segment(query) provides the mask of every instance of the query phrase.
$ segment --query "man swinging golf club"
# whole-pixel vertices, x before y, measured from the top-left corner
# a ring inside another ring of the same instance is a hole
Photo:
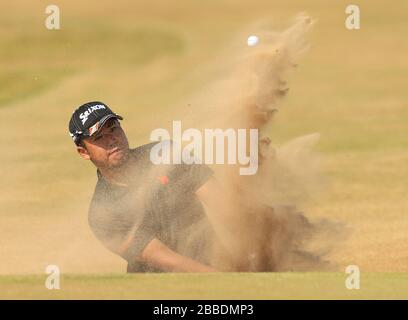
[[[119,120],[124,119],[102,102],[95,101],[83,104],[73,112],[69,125],[69,131],[79,154],[83,159],[91,161],[97,168],[97,182],[89,210],[89,224],[96,237],[109,249],[123,258],[128,262],[127,272],[211,272],[217,270],[209,265],[208,255],[212,230],[199,198],[200,193],[204,194],[212,180],[212,170],[204,165],[178,165],[156,166],[149,159],[150,150],[157,142],[144,145],[133,149],[129,148],[128,140]]]

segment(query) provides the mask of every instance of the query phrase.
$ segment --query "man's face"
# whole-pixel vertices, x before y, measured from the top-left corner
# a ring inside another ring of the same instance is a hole
[[[127,157],[129,150],[129,146],[127,138],[117,119],[113,118],[107,121],[99,131],[99,132],[83,140],[85,147],[77,147],[79,154],[85,159],[90,160],[99,168],[106,168],[108,169],[117,167],[121,165]]]

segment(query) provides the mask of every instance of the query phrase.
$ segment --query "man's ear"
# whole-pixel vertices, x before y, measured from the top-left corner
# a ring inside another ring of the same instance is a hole
[[[77,151],[82,158],[86,160],[90,160],[90,156],[88,150],[85,148],[81,146],[77,146]]]

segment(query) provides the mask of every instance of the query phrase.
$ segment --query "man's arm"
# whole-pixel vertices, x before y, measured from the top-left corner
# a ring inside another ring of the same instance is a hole
[[[139,227],[135,225],[124,241],[122,241],[116,252],[130,262],[133,259],[153,266],[163,270],[163,271],[178,272],[217,272],[218,270],[210,266],[201,263],[188,257],[182,255],[172,250],[162,242],[153,236],[154,233],[150,232],[141,237]],[[130,250],[135,242],[135,236],[137,233],[142,241],[138,242],[143,250]],[[207,171],[201,172],[201,176],[208,175]],[[194,185],[190,185],[190,189],[195,189]]]
[[[213,224],[213,228],[232,226],[236,220],[237,212],[239,212],[239,208],[236,203],[237,201],[233,198],[233,194],[225,189],[225,187],[220,184],[221,183],[212,176],[208,181],[201,186],[196,192],[199,199],[207,208],[206,212],[208,217]]]
[[[181,255],[175,252],[169,248],[159,240],[155,238],[151,241],[148,244],[144,249],[141,255],[138,259],[146,263],[153,265],[162,269],[166,271],[175,272],[217,272],[218,270],[209,266],[200,263],[194,260],[187,257]]]
[[[211,177],[208,181],[201,186],[196,192],[197,196],[205,207],[207,216],[217,236],[217,239],[227,252],[236,252],[240,250],[237,246],[236,235],[240,233],[241,231],[240,223],[237,223],[237,217],[239,217],[239,213],[242,208],[240,208],[234,194],[218,181],[215,177]]]

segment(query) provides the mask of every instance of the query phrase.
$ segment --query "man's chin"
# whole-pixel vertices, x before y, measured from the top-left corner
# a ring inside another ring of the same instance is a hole
[[[129,152],[124,151],[120,151],[112,155],[112,159],[110,159],[109,167],[110,169],[119,168],[123,166],[126,162],[128,158]]]

